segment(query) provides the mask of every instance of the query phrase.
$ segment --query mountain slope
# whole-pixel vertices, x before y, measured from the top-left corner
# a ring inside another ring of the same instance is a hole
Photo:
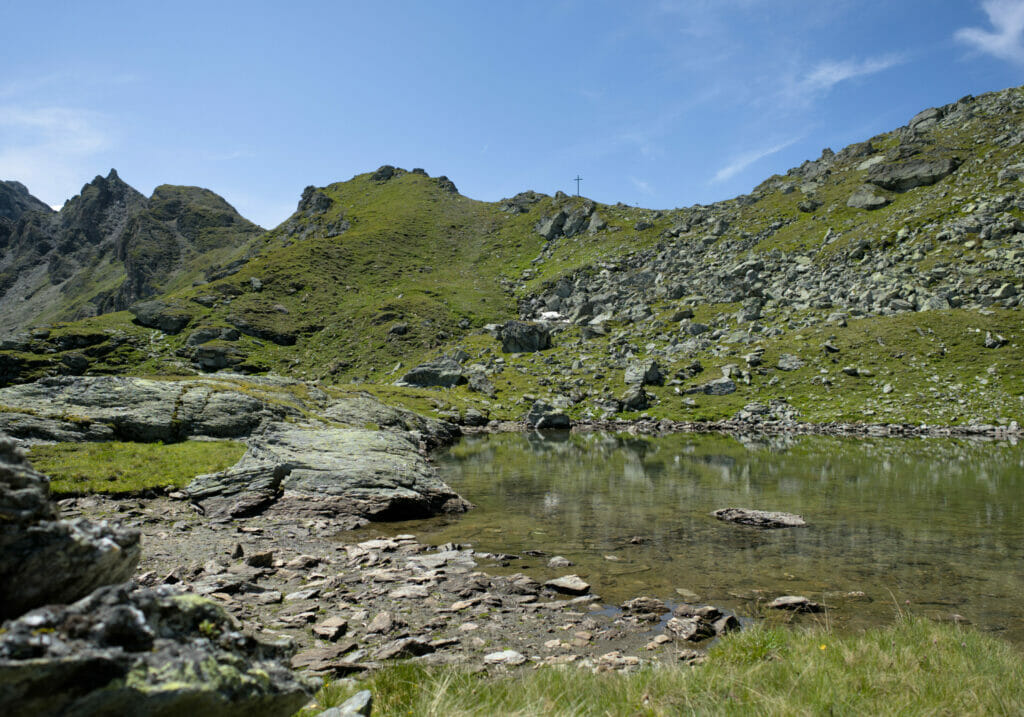
[[[23,380],[49,372],[189,372],[203,370],[273,371],[340,385],[355,381],[380,395],[445,412],[473,407],[493,417],[520,418],[537,397],[577,417],[638,416],[709,419],[740,415],[755,420],[788,415],[816,421],[906,421],[952,424],[1024,420],[1024,343],[1020,334],[1020,296],[1024,294],[1024,90],[1016,88],[926,110],[901,127],[770,178],[742,197],[712,205],[658,211],[527,192],[494,204],[459,196],[449,180],[388,167],[319,189],[307,188],[293,217],[252,244],[249,259],[209,273],[209,282],[176,288],[125,313],[50,328],[48,337],[8,342],[7,380]],[[473,387],[425,390],[391,385],[418,362],[445,355],[457,357],[463,373],[485,378]],[[552,350],[504,355],[490,325],[518,317],[544,323],[553,334]],[[626,385],[639,363],[655,361],[660,369],[642,389]],[[61,356],[83,336],[94,336],[93,354],[68,364]]]

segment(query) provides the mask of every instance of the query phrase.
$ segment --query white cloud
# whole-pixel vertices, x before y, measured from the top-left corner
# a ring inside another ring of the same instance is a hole
[[[111,145],[111,139],[103,117],[95,113],[63,107],[27,107],[12,105],[0,105],[0,178],[18,180],[25,184],[33,194],[50,204],[59,204],[72,195],[98,170],[92,159]]]
[[[1024,64],[1024,0],[987,0],[981,5],[995,31],[989,31],[975,27],[963,28],[957,31],[954,36],[957,40],[965,43],[980,51],[1004,60]]]
[[[750,151],[736,156],[729,164],[722,168],[712,177],[711,182],[716,183],[726,181],[755,163],[796,143],[801,138],[797,137],[774,145]]]
[[[808,103],[817,96],[827,93],[835,86],[845,81],[878,73],[903,63],[905,59],[898,55],[886,55],[862,60],[826,60],[818,63],[804,76],[791,80],[782,92],[787,101],[803,104]]]

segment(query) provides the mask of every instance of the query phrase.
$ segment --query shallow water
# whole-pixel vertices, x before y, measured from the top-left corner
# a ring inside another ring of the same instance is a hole
[[[371,526],[366,534],[414,532],[421,541],[470,543],[479,550],[520,554],[504,571],[523,571],[541,579],[574,572],[584,577],[607,604],[643,594],[672,601],[698,598],[745,615],[759,614],[762,600],[785,594],[801,594],[831,607],[826,614],[806,617],[842,629],[889,623],[900,610],[947,620],[956,615],[1024,644],[1024,446],[936,439],[854,439],[811,436],[757,439],[683,434],[660,437],[568,433],[551,435],[515,434],[469,437],[435,458],[441,477],[478,508],[462,516]],[[709,515],[714,509],[731,506],[800,513],[810,524],[803,528],[765,531],[721,522]],[[563,555],[576,565],[556,570],[545,567],[551,555]],[[524,555],[527,550],[544,551],[543,558]]]

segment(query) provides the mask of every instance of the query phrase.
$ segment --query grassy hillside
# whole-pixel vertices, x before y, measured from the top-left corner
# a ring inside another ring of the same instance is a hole
[[[544,398],[578,418],[651,416],[703,420],[728,417],[755,404],[812,421],[1005,423],[1022,418],[1020,297],[1024,290],[1024,189],[1016,166],[1024,160],[1024,91],[1017,87],[923,113],[903,127],[769,178],[745,196],[717,204],[659,211],[528,192],[493,204],[458,195],[448,180],[386,167],[325,188],[307,188],[293,217],[249,245],[247,262],[224,260],[197,279],[199,268],[164,286],[153,319],[122,313],[48,327],[49,333],[0,347],[0,381],[24,380],[52,372],[190,373],[198,368],[287,374],[342,389],[368,388],[384,398],[453,415],[472,405],[491,417],[519,419],[535,398]],[[476,363],[496,389],[491,397],[467,389],[403,389],[390,384],[418,362],[459,352],[466,368]],[[501,354],[499,342],[483,327],[521,316],[531,321],[554,317],[554,349],[535,354]],[[614,404],[625,393],[624,371],[642,358],[657,360],[666,381],[647,388],[649,408],[630,412]],[[735,392],[711,396],[698,388],[727,373],[735,382]],[[112,268],[96,272],[97,281],[116,281]],[[174,331],[160,324],[160,316],[174,317]],[[85,359],[64,360],[69,350]]]

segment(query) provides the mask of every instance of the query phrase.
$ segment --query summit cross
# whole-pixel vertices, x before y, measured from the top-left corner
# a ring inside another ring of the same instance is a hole
[[[579,196],[580,183],[582,180],[582,176],[581,178],[578,174],[577,176],[574,180],[577,184],[576,196]]]

